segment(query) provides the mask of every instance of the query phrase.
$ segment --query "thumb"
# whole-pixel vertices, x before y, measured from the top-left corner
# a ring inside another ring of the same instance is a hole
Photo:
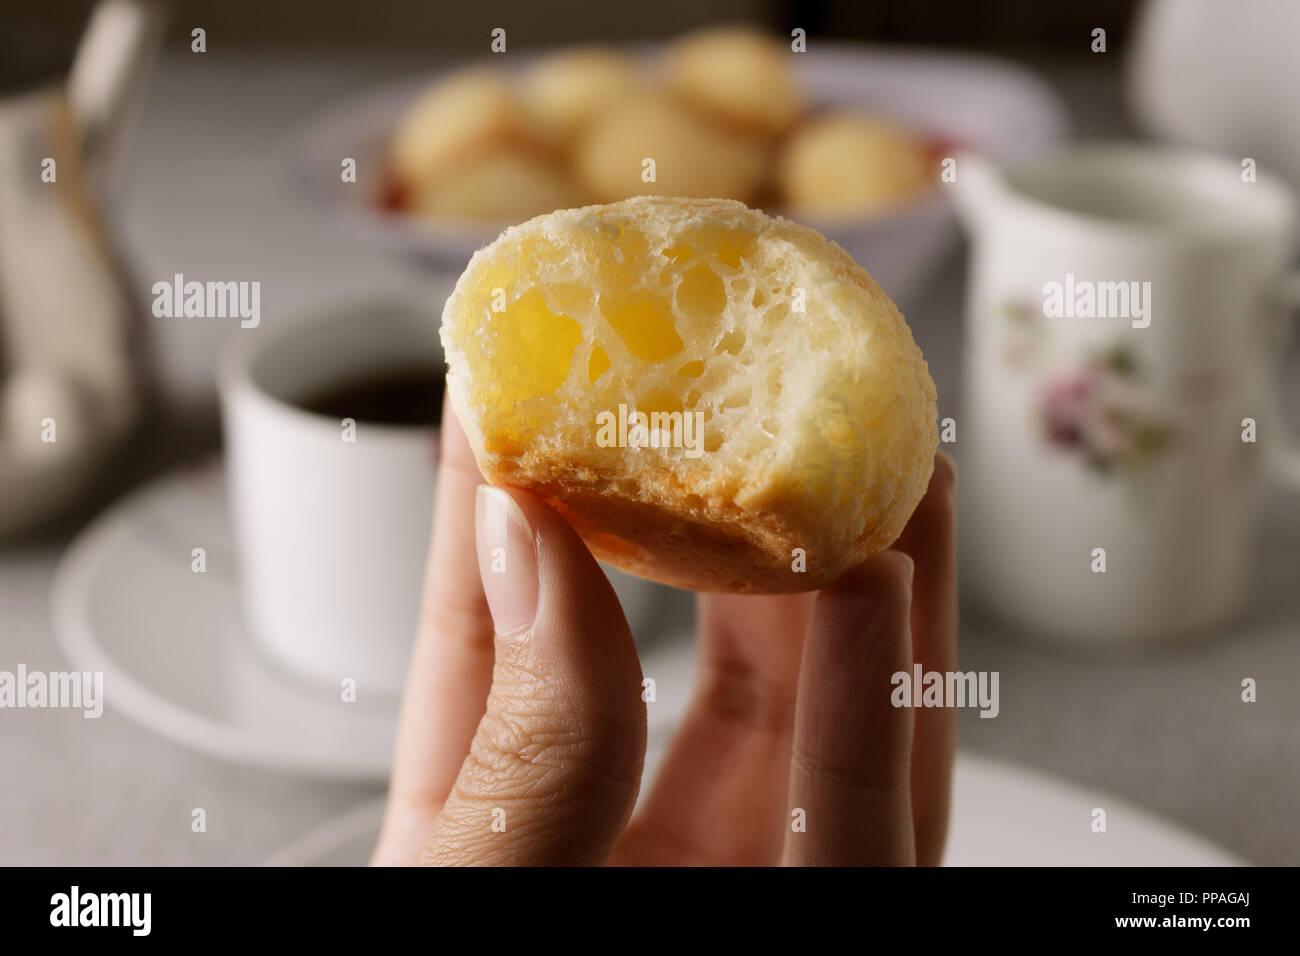
[[[421,862],[445,865],[602,864],[631,814],[638,790],[645,747],[645,709],[641,701],[641,671],[627,623],[610,584],[580,538],[554,510],[529,493],[481,485],[476,496],[476,537],[480,576],[496,630],[493,680],[486,709],[454,786],[426,842]]]

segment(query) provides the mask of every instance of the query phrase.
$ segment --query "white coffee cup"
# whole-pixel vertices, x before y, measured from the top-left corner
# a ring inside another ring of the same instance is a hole
[[[346,421],[307,411],[297,404],[315,392],[372,374],[418,366],[443,366],[437,332],[437,296],[423,309],[397,301],[369,300],[348,304],[280,329],[241,330],[222,361],[219,378],[227,451],[228,471],[246,617],[254,638],[270,657],[287,670],[325,687],[353,679],[359,699],[392,698],[400,692],[415,630],[432,517],[437,457],[437,427],[354,422],[351,435]]]
[[[1075,147],[1015,169],[1000,170],[977,156],[959,156],[952,196],[971,234],[964,407],[958,420],[963,594],[970,604],[1032,634],[1090,641],[1160,638],[1220,626],[1238,609],[1248,580],[1256,464],[1267,462],[1275,475],[1300,488],[1300,460],[1276,413],[1276,343],[1286,300],[1297,304],[1296,280],[1285,275],[1295,249],[1295,200],[1276,180],[1243,164],[1179,149],[1101,144]]]

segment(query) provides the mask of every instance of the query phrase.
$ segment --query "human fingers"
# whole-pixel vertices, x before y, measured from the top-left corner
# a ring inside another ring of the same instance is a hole
[[[480,575],[495,626],[495,663],[487,705],[454,784],[426,842],[420,861],[433,864],[594,864],[605,862],[635,803],[645,748],[645,706],[641,699],[641,671],[627,623],[611,586],[579,537],[553,509],[527,492],[480,486],[477,499],[477,550]]]
[[[483,480],[467,440],[449,402],[445,401],[440,440],[438,476],[432,537],[416,634],[401,707],[385,821],[372,862],[378,864],[411,865],[458,773],[485,706],[493,664],[492,624],[473,557],[475,550],[474,509],[476,490]]]
[[[699,672],[693,702],[661,766],[651,792],[618,847],[617,862],[644,864],[755,865],[775,863],[780,859],[800,654],[812,607],[812,594],[761,596],[706,594],[699,597]]]
[[[916,566],[910,619],[914,661],[924,672],[950,673],[957,669],[958,610],[955,494],[957,475],[953,461],[941,451],[936,457],[934,472],[926,494],[894,548],[911,556]],[[950,707],[916,709],[911,771],[911,795],[919,865],[939,865],[946,840],[950,809],[952,777],[956,746],[956,711]]]
[[[889,550],[874,555],[818,594],[801,664],[790,776],[791,823],[786,827],[783,861],[786,865],[896,865],[916,862],[910,802],[909,771],[913,726],[911,709],[891,706],[892,675],[911,667],[912,650],[908,623],[913,567],[911,558],[900,552]]]

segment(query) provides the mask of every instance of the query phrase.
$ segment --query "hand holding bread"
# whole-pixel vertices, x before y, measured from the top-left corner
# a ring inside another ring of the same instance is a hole
[[[652,782],[640,785],[646,743],[645,678],[665,679],[652,663],[643,666],[610,583],[568,523],[536,495],[485,486],[450,404],[444,410],[438,499],[423,607],[399,728],[386,819],[373,859],[376,864],[503,865],[936,865],[941,859],[947,831],[956,721],[953,708],[914,709],[890,707],[892,673],[914,667],[947,672],[956,666],[955,471],[946,456],[937,455],[929,488],[899,541],[814,595],[708,595],[699,598],[698,664],[693,701]]]

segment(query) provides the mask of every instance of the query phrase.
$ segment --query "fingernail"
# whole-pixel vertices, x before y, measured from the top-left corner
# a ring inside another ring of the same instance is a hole
[[[538,600],[538,569],[532,531],[522,511],[510,495],[502,489],[486,485],[478,485],[476,497],[476,548],[482,585],[497,633],[504,635],[514,634],[531,626],[536,616]]]

